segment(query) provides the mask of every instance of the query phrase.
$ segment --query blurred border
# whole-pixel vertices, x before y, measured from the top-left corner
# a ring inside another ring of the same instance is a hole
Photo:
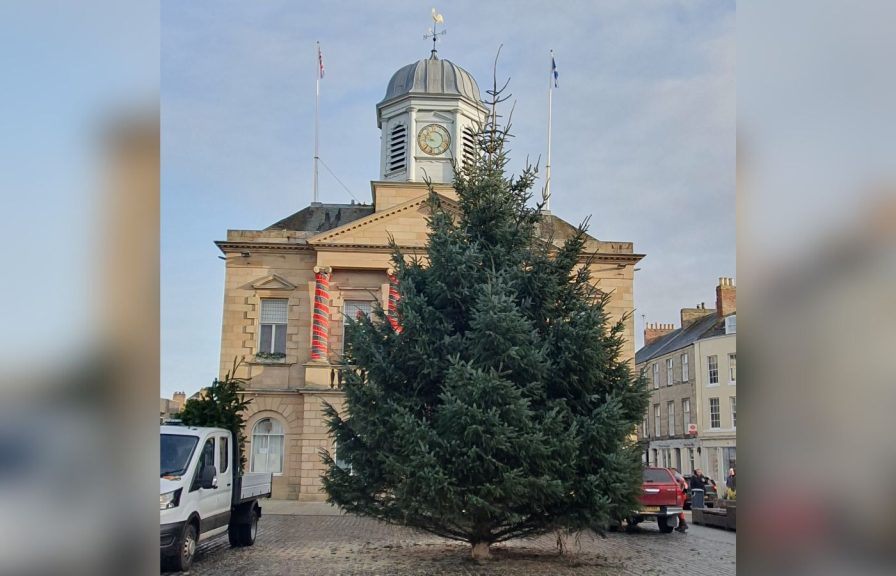
[[[159,567],[156,499],[158,450],[159,328],[159,2],[97,0],[4,2],[0,7],[0,61],[4,69],[4,106],[0,114],[5,137],[0,143],[0,189],[3,195],[7,247],[2,294],[9,310],[7,328],[0,337],[4,374],[0,407],[0,507],[8,520],[0,526],[0,574],[115,574],[156,574]]]
[[[894,4],[887,2],[806,1],[780,2],[762,0],[740,3],[738,18],[739,81],[738,100],[738,274],[743,375],[740,385],[739,491],[741,525],[738,568],[746,574],[893,574],[893,544],[896,539],[896,508],[892,484],[896,467],[896,447],[889,432],[896,393],[889,364],[896,321],[896,169],[893,138],[896,79],[892,73]]]

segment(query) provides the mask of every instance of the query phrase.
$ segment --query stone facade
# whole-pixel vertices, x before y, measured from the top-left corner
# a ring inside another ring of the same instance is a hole
[[[649,464],[676,468],[687,474],[693,469],[692,459],[696,457],[696,435],[689,431],[689,424],[696,424],[697,398],[693,346],[685,347],[654,358],[649,362],[638,366],[639,369],[645,369],[652,395],[645,422],[639,431],[641,437],[651,438]],[[669,363],[671,363],[671,379],[669,375]],[[672,412],[668,409],[672,403]],[[672,425],[670,430],[670,414]]]
[[[429,189],[423,180],[432,178],[432,187],[449,210],[456,210],[456,193],[448,183],[452,180],[452,160],[467,161],[475,151],[469,130],[484,113],[477,84],[466,71],[432,53],[430,58],[400,69],[390,81],[385,99],[377,105],[378,125],[384,131],[380,179],[371,183],[372,204],[313,204],[263,230],[228,230],[226,240],[217,243],[226,261],[220,375],[230,371],[235,359],[245,359],[235,375],[249,379],[247,393],[250,402],[246,432],[249,469],[274,469],[273,497],[313,501],[325,499],[319,477],[324,470],[319,451],[333,449],[322,414],[325,401],[340,409],[343,400],[336,368],[344,346],[343,317],[389,304],[392,239],[407,257],[425,257]],[[608,312],[611,320],[625,319],[623,356],[631,362],[634,357],[633,286],[635,265],[642,258],[629,242],[607,242],[588,237],[582,265],[590,262],[593,282],[599,290],[609,295]],[[576,231],[573,225],[546,213],[540,235],[559,244]],[[427,140],[430,130],[450,136]]]
[[[184,392],[175,392],[171,399],[160,398],[160,423],[162,423],[166,420],[171,418],[182,410],[186,401],[186,397]]]
[[[356,310],[359,305],[388,304],[390,259],[389,237],[394,238],[406,255],[423,254],[428,231],[426,223],[428,190],[424,184],[373,182],[373,205],[367,208],[368,214],[333,228],[301,230],[272,227],[264,230],[229,230],[226,241],[217,242],[226,259],[225,288],[220,367],[221,377],[231,368],[235,358],[245,358],[236,375],[250,379],[246,396],[251,400],[246,429],[250,468],[256,423],[266,419],[274,420],[282,431],[282,464],[274,479],[273,497],[323,501],[320,478],[324,468],[319,455],[320,449],[332,449],[322,412],[324,401],[340,408],[342,400],[335,364],[339,361],[344,343],[343,320],[346,307]],[[634,266],[641,258],[629,242],[605,242],[590,238],[587,247],[592,254],[593,281],[599,289],[610,294],[608,310],[613,321],[627,315],[625,357],[634,358],[632,309]],[[258,356],[262,340],[261,306],[265,299],[285,301],[286,321],[283,357]],[[325,358],[311,360],[316,295],[325,301],[327,326]],[[313,205],[283,222],[327,222],[326,214],[352,209],[351,205]],[[558,243],[575,229],[569,224],[550,214],[545,218]],[[449,207],[457,197],[451,188],[439,184],[435,188]],[[324,270],[329,278],[327,290],[321,293],[317,277]]]

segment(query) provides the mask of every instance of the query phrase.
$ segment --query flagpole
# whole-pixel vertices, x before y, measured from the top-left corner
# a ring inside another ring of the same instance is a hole
[[[320,45],[317,41],[317,51],[315,60],[316,78],[316,92],[315,115],[315,138],[314,151],[313,174],[313,202],[318,203],[318,173],[319,151],[319,107],[320,93],[319,89],[320,85],[320,61],[321,57],[320,50]]]
[[[554,84],[554,61],[553,52],[551,49],[551,70],[549,76],[549,103],[548,126],[548,138],[547,157],[546,172],[545,195],[545,211],[550,213],[550,195],[551,173],[551,150],[552,128],[552,92]]]

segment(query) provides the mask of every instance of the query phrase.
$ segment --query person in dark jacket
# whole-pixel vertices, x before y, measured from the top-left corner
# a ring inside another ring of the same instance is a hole
[[[703,474],[702,469],[698,468],[694,470],[694,473],[690,479],[690,486],[689,486],[691,490],[697,489],[704,490],[708,482],[708,478]]]
[[[693,490],[698,489],[704,491],[704,497],[705,499],[708,488],[715,489],[715,482],[710,478],[704,475],[702,469],[696,468],[690,479],[689,484],[690,491],[693,495]]]

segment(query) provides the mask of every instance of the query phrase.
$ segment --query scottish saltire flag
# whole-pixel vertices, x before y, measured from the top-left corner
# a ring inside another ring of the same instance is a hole
[[[325,75],[325,69],[322,57],[322,53],[318,42],[318,50],[319,72],[319,78],[323,78]]]
[[[552,52],[552,72],[554,84],[554,87],[558,87],[558,79],[559,75],[557,69],[557,68],[554,57]]]

